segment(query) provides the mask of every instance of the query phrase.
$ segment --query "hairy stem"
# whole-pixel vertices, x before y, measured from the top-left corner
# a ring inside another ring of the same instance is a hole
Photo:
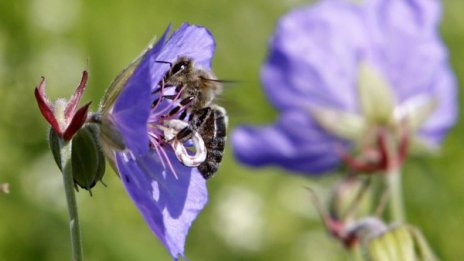
[[[72,251],[73,257],[73,261],[83,261],[83,253],[79,222],[77,205],[75,196],[73,176],[72,175],[72,168],[71,159],[72,145],[71,141],[64,141],[63,139],[59,139],[60,152],[61,160],[61,167],[63,175],[63,179],[65,191],[68,210],[69,216],[69,222],[71,238]]]

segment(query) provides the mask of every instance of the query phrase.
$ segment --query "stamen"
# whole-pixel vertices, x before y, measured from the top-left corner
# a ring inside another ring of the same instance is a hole
[[[159,82],[159,87],[151,93],[156,94],[152,106],[151,113],[150,113],[147,127],[149,134],[150,146],[155,152],[163,168],[170,170],[176,179],[179,179],[173,163],[167,153],[165,145],[170,145],[171,149],[174,153],[177,159],[184,165],[188,167],[195,167],[202,163],[206,158],[206,149],[202,138],[197,132],[191,139],[195,153],[192,155],[187,152],[186,148],[182,142],[176,139],[176,134],[181,130],[190,124],[186,121],[177,118],[182,114],[184,119],[188,112],[189,105],[193,102],[193,97],[181,98],[185,88],[184,84],[176,86],[176,92],[172,94],[166,94],[166,88],[175,86],[169,86],[165,84],[165,78]]]
[[[157,112],[158,115],[162,115],[167,114],[167,111],[174,105],[181,95],[184,89],[183,87],[177,94],[176,96],[171,103],[166,106],[166,107],[162,109]]]
[[[156,100],[154,101],[152,105],[152,109],[156,109],[160,103],[162,96],[163,98],[164,88],[164,82],[163,78],[160,82],[160,88],[158,88],[160,92],[159,98]],[[157,92],[153,92],[153,94],[155,93]],[[156,101],[156,105],[155,102],[155,101]]]
[[[168,156],[164,150],[163,149],[159,150],[161,151],[166,160],[171,171],[176,179],[178,179],[178,176]]]
[[[155,150],[160,161],[163,167],[163,169],[166,169],[166,165],[165,164],[162,156],[160,152],[160,147],[158,146],[154,146]]]

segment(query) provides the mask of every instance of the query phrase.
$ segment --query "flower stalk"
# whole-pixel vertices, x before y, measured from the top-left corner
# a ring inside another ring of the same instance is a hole
[[[388,206],[390,214],[391,221],[396,222],[405,222],[405,215],[402,192],[401,175],[401,167],[403,162],[406,155],[407,147],[407,141],[398,143],[395,139],[391,133],[385,133],[384,137],[385,141],[385,148],[387,156],[387,164],[384,177],[385,179],[386,186],[389,192],[389,197]]]
[[[405,214],[402,194],[401,173],[400,168],[392,168],[387,171],[385,176],[386,182],[389,192],[390,199],[389,200],[389,207],[390,217],[393,222],[405,222]]]
[[[69,222],[70,230],[73,261],[83,261],[83,253],[82,244],[79,221],[78,215],[78,211],[74,188],[74,184],[72,172],[72,164],[71,160],[72,150],[72,142],[60,138],[59,141],[62,175],[63,173],[63,180],[66,197],[67,206],[69,215]]]

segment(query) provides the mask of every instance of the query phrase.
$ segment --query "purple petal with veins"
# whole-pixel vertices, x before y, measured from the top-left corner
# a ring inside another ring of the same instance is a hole
[[[213,37],[206,28],[188,24],[184,24],[169,37],[170,26],[155,45],[144,56],[123,88],[115,103],[110,116],[124,139],[127,150],[115,152],[116,162],[119,174],[127,191],[149,227],[165,246],[174,259],[184,258],[184,250],[187,233],[192,223],[207,202],[207,189],[204,179],[196,168],[188,168],[181,164],[175,156],[172,147],[164,140],[163,125],[168,112],[177,106],[179,97],[173,100],[162,97],[171,88],[165,87],[161,83],[164,76],[170,68],[167,64],[158,61],[173,62],[180,56],[190,56],[198,65],[210,68],[215,46]]]
[[[271,102],[281,114],[277,123],[264,127],[238,127],[233,135],[233,145],[235,154],[241,162],[252,166],[275,165],[291,170],[312,174],[322,173],[335,169],[339,162],[335,151],[319,145],[324,144],[338,143],[340,148],[347,145],[344,141],[322,129],[314,128],[315,121],[309,112],[313,107],[325,107],[358,114],[362,113],[358,94],[358,72],[361,63],[366,63],[378,70],[387,80],[398,105],[420,95],[438,99],[438,106],[425,122],[417,134],[432,145],[439,145],[449,129],[454,125],[457,115],[456,82],[449,64],[447,50],[439,36],[438,25],[440,14],[440,2],[435,0],[426,1],[420,0],[378,0],[364,1],[358,4],[343,0],[324,0],[311,6],[295,9],[281,19],[270,42],[268,58],[261,71],[261,77],[265,91]],[[303,118],[299,123],[294,121],[295,111],[300,111]],[[288,123],[294,124],[297,126],[283,126]],[[299,133],[306,131],[308,137]]]

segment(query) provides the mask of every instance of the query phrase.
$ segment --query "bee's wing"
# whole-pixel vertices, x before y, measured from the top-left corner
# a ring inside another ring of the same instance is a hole
[[[191,224],[198,214],[203,208],[207,202],[207,190],[205,181],[196,168],[188,168],[180,164],[171,151],[166,151],[177,174],[177,179],[170,170],[165,170],[158,158],[157,154],[153,152],[142,157],[130,158],[128,155],[121,152],[116,154],[116,160],[119,173],[125,187],[131,198],[141,213],[144,219],[152,231],[168,249],[173,258],[184,257],[184,249],[186,236]]]
[[[216,79],[211,79],[203,77],[201,77],[203,80],[216,82],[221,83],[226,85],[230,85],[239,83],[239,81],[232,80]]]
[[[222,94],[215,97],[213,102],[223,107],[227,110],[227,114],[237,117],[241,115],[248,115],[249,111],[243,104],[242,99],[237,98],[236,94],[233,92],[239,92],[242,96],[244,91],[240,89],[242,81],[228,80],[213,80],[223,84],[224,88]]]

